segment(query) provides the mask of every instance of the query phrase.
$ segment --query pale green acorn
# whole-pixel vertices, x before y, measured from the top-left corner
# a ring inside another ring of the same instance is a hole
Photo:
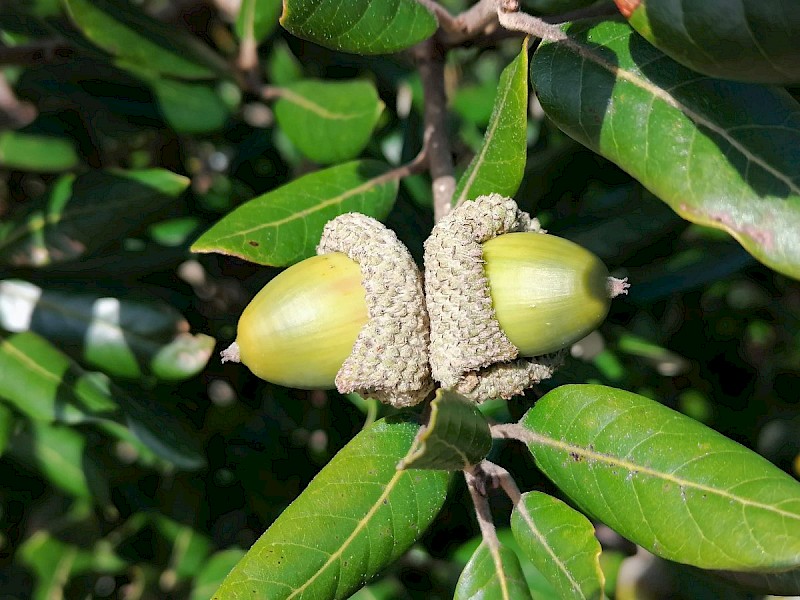
[[[315,257],[306,259],[290,267],[271,280],[252,300],[239,318],[236,341],[222,353],[223,359],[243,363],[258,377],[276,384],[303,389],[337,389],[342,393],[354,392],[398,406],[409,406],[422,401],[433,387],[428,359],[429,323],[423,295],[421,275],[408,251],[393,232],[375,220],[356,212],[338,216],[326,225]]]
[[[528,232],[502,234],[483,243],[484,270],[488,279],[493,308],[501,328],[521,356],[530,357],[551,353],[566,347],[581,339],[600,325],[608,313],[612,296],[621,293],[626,288],[624,283],[609,277],[608,270],[599,258],[584,248],[568,240],[547,234]]]

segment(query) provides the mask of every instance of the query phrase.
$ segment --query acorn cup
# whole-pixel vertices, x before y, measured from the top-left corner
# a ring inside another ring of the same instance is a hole
[[[316,256],[297,263],[274,278],[258,293],[244,311],[238,323],[236,341],[222,353],[223,359],[243,363],[260,378],[282,385],[305,389],[326,389],[336,387],[340,393],[354,392],[397,406],[410,406],[424,400],[433,387],[428,360],[429,323],[424,300],[421,275],[408,251],[393,232],[372,218],[356,213],[348,213],[326,223]]]
[[[602,262],[590,252],[567,240],[549,235],[542,231],[537,220],[519,210],[513,200],[494,194],[463,204],[438,223],[425,244],[425,294],[431,325],[430,359],[433,379],[479,403],[490,398],[509,398],[551,376],[563,359],[563,350],[598,327],[607,315],[612,297],[627,292],[627,282],[610,277]]]

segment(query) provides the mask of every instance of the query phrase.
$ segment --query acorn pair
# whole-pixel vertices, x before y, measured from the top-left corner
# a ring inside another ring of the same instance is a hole
[[[596,328],[606,316],[613,296],[626,291],[627,283],[610,277],[605,266],[596,256],[576,244],[542,232],[537,220],[518,209],[514,201],[494,194],[465,203],[439,222],[425,244],[425,282],[409,253],[393,232],[375,220],[355,212],[339,216],[326,225],[316,255],[279,273],[255,297],[239,319],[236,342],[223,353],[223,360],[240,360],[262,379],[283,385],[307,389],[337,388],[341,393],[355,392],[398,406],[409,406],[425,400],[437,382],[478,402],[495,397],[509,398],[551,375],[560,362],[561,351]]]

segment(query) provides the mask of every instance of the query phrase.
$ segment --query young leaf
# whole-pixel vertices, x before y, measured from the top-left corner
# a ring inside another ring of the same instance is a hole
[[[384,0],[377,2],[370,0],[349,0],[346,4],[335,0],[284,0],[283,14],[280,19],[281,25],[295,36],[311,41],[331,49],[358,54],[386,54],[400,51],[426,39],[435,33],[438,25],[436,18],[427,8],[415,0]]]
[[[482,599],[489,600],[530,600],[531,596],[517,556],[512,550],[500,543],[496,551],[492,551],[486,543],[481,543],[462,572],[455,591],[454,600]]]
[[[384,107],[373,84],[367,81],[348,81],[344,82],[313,80],[301,80],[279,88],[279,96],[274,108],[276,120],[286,135],[304,155],[313,161],[324,164],[340,162],[354,158],[363,150],[370,138],[374,127]]]
[[[531,76],[545,112],[569,135],[621,166],[686,219],[730,232],[756,259],[785,274],[800,278],[800,246],[797,242],[800,215],[800,106],[785,90],[718,80],[697,75],[660,53],[624,23],[610,21],[592,25],[567,25],[565,41],[542,44],[532,59]]]
[[[78,165],[80,161],[73,144],[70,140],[63,138],[11,131],[0,132],[0,165],[6,168],[42,172],[56,172],[68,170]]]
[[[317,598],[335,599],[346,598],[373,576],[399,557],[427,528],[443,504],[450,476],[444,471],[397,471],[396,464],[407,453],[419,426],[406,418],[394,417],[377,422],[361,432],[331,460],[302,493],[278,518],[231,572],[213,597],[217,600],[232,598],[264,599]]]
[[[648,550],[664,558],[709,569],[778,571],[800,566],[800,484],[760,456],[690,418],[636,394],[597,385],[566,385],[547,393],[519,422],[528,432],[525,440],[540,469],[585,511]]]
[[[603,597],[604,578],[599,563],[601,547],[594,535],[594,528],[587,518],[556,498],[540,492],[530,492],[522,495],[520,502],[514,508],[511,518],[511,528],[522,551],[559,592],[559,598],[591,599]]]
[[[492,114],[481,148],[459,180],[452,203],[457,205],[485,194],[496,193],[510,197],[516,194],[523,177],[526,160],[527,146],[528,76],[528,39],[526,36],[519,54],[501,73]]]
[[[345,212],[359,212],[380,220],[386,218],[394,203],[398,188],[398,180],[383,177],[390,168],[382,162],[366,160],[346,163],[308,174],[245,203],[224,217],[200,237],[191,248],[193,252],[217,252],[242,258],[256,263],[275,266],[287,266],[313,255],[325,224],[330,220]]]
[[[782,0],[716,0],[688,3],[684,0],[616,0],[621,10],[629,19],[632,26],[644,37],[663,52],[687,67],[710,76],[741,81],[781,84],[800,83],[800,69],[798,36],[800,36],[800,3]]]
[[[92,171],[76,177],[69,175],[61,177],[53,186],[48,195],[33,203],[29,210],[12,221],[0,225],[0,264],[35,267],[71,260],[92,252],[122,238],[173,202],[188,187],[189,179],[162,169],[148,169],[135,171]]]
[[[204,334],[190,334],[187,320],[170,306],[159,302],[122,299],[65,291],[45,290],[31,283],[19,280],[0,280],[0,327],[12,332],[34,331],[93,366],[113,376],[135,378],[150,375],[169,381],[178,381],[193,377],[203,369],[211,356],[216,342],[213,338]]]
[[[238,37],[242,41],[249,39],[256,43],[262,42],[270,35],[277,25],[282,6],[281,0],[242,0],[235,26],[235,31]]]
[[[223,60],[197,39],[165,23],[157,21],[129,3],[116,0],[64,0],[70,16],[80,30],[89,40],[115,57],[122,59],[122,65],[146,65],[152,71],[185,79],[197,79],[212,78],[227,71]]]
[[[430,416],[426,425],[420,429],[408,454],[398,463],[398,469],[423,469],[462,470],[483,460],[491,449],[492,440],[487,421],[475,403],[454,392],[439,388],[431,404]]]

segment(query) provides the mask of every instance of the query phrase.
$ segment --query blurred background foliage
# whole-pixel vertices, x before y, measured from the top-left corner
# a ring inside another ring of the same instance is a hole
[[[117,1],[112,4],[147,25],[128,33],[70,18],[59,0],[5,0],[0,7],[0,493],[0,598],[208,598],[246,549],[353,435],[388,409],[355,396],[288,390],[258,380],[240,365],[221,365],[216,353],[233,339],[240,310],[277,270],[218,255],[192,255],[187,249],[199,234],[239,204],[318,168],[275,121],[276,102],[254,95],[235,64],[243,27],[236,0]],[[634,285],[627,301],[615,302],[605,326],[575,347],[564,370],[524,398],[482,405],[493,421],[517,420],[539,395],[565,382],[599,382],[656,398],[758,452],[795,476],[800,474],[800,415],[796,394],[800,365],[800,285],[758,263],[725,233],[686,223],[618,168],[560,133],[531,102],[526,175],[516,199],[551,231],[589,248]],[[335,53],[288,35],[277,25],[278,1],[271,16],[255,24],[262,79],[273,86],[287,86],[301,78],[371,81],[385,107],[361,156],[398,164],[412,159],[422,144],[421,87],[410,56],[366,57]],[[479,540],[469,496],[458,486],[431,530],[387,575],[356,598],[450,598],[461,569]],[[489,120],[499,74],[519,50],[519,40],[497,40],[452,51],[446,72],[457,169],[466,169]],[[432,223],[430,180],[416,175],[405,180],[387,221],[418,259]],[[747,597],[705,574],[643,558],[642,572],[660,572],[673,598],[692,580],[691,597]],[[519,447],[497,443],[490,458],[511,470],[521,488],[556,492]],[[608,578],[627,577],[629,599],[635,577],[617,569],[635,548],[601,528]],[[536,572],[525,572],[543,598],[556,597]],[[112,56],[110,44],[141,49],[141,56]],[[511,504],[499,496],[494,507],[505,521]],[[443,3],[456,13],[468,2],[453,0]]]

